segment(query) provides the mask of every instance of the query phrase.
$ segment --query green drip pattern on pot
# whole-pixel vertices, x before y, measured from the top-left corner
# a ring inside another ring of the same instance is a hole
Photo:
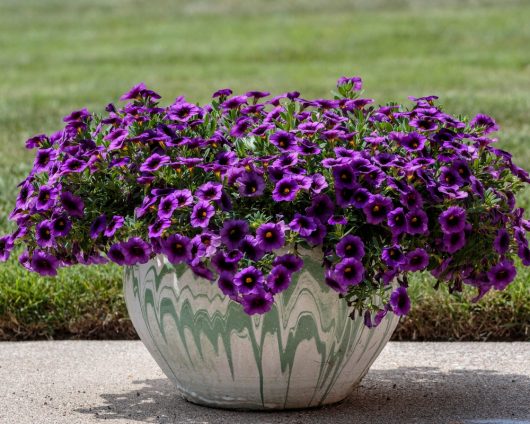
[[[288,290],[279,295],[273,309],[265,315],[247,316],[239,304],[231,301],[208,281],[196,278],[184,266],[174,267],[165,261],[127,268],[125,280],[127,294],[128,285],[132,285],[134,300],[140,308],[144,324],[133,321],[142,339],[162,368],[181,390],[193,397],[200,397],[199,390],[189,390],[200,383],[196,381],[183,381],[187,373],[175,369],[175,363],[204,377],[218,374],[220,366],[214,366],[224,360],[228,364],[229,376],[235,386],[245,385],[238,368],[241,362],[239,343],[247,344],[246,349],[252,353],[252,361],[259,379],[259,394],[249,394],[240,399],[242,408],[249,407],[249,400],[255,399],[259,407],[265,408],[269,405],[288,404],[289,390],[298,390],[290,386],[297,356],[303,355],[305,349],[317,349],[318,363],[304,365],[318,370],[309,406],[316,406],[323,403],[355,350],[361,350],[355,356],[361,358],[367,349],[381,351],[395,326],[396,318],[390,314],[377,331],[384,331],[384,337],[377,337],[376,346],[370,343],[375,332],[366,328],[360,319],[354,321],[347,319],[348,309],[345,302],[336,300],[337,295],[321,283],[324,279],[323,266],[312,258],[306,257],[304,269],[293,282]],[[286,389],[283,394],[271,393],[265,386],[278,379],[286,379]],[[279,376],[265,364],[270,361],[270,346],[275,348],[280,372]],[[212,392],[209,403],[218,396],[220,404],[227,400],[223,393],[216,393],[216,381],[208,381]],[[371,361],[363,366],[360,378],[368,371]],[[232,407],[239,400],[231,399]],[[169,333],[176,333],[178,337],[170,337]]]

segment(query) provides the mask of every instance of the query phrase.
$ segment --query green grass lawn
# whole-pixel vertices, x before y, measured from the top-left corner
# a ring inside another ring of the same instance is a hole
[[[361,75],[365,81],[365,95],[383,103],[390,100],[405,102],[408,95],[438,94],[448,112],[472,115],[481,112],[493,115],[501,126],[498,145],[513,152],[516,162],[530,171],[530,1],[339,0],[296,1],[272,0],[240,0],[196,1],[77,0],[73,2],[54,0],[0,0],[0,232],[10,229],[6,218],[15,197],[15,186],[29,168],[33,157],[23,149],[24,140],[33,134],[60,129],[62,116],[83,106],[98,112],[136,82],[143,81],[169,101],[182,93],[191,101],[205,102],[216,88],[230,87],[237,91],[261,89],[275,93],[297,89],[306,97],[327,96],[340,75]],[[50,281],[26,273],[12,261],[0,267],[0,337],[37,337],[130,335],[121,295],[119,270],[111,266],[87,269],[75,267],[61,272],[59,277]],[[505,294],[495,293],[476,306],[466,301],[470,294],[452,301],[446,294],[425,290],[433,281],[422,277],[415,279],[416,308],[398,332],[397,337],[475,339],[516,337],[530,339],[530,274],[522,272],[513,286]],[[520,195],[521,205],[530,206],[530,189]]]

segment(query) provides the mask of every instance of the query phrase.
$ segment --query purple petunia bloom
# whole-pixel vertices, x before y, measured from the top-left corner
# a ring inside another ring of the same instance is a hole
[[[222,97],[226,97],[231,95],[233,92],[231,89],[227,88],[223,89],[221,89],[213,93],[212,98]]]
[[[199,227],[204,228],[208,227],[210,219],[214,216],[215,212],[215,208],[207,201],[199,201],[194,205],[191,215],[191,225],[194,227]]]
[[[350,165],[340,165],[333,168],[333,174],[335,185],[338,189],[345,187],[352,188],[356,186],[357,182],[356,174]]]
[[[516,269],[512,261],[507,260],[503,260],[497,264],[490,268],[490,269],[487,273],[488,278],[491,283],[497,290],[501,290],[505,289],[507,285],[513,281],[516,275]]]
[[[274,266],[268,275],[266,280],[267,286],[273,295],[281,292],[287,289],[291,282],[292,274],[287,268],[282,265]]]
[[[299,257],[293,254],[287,254],[283,255],[274,257],[273,264],[274,266],[281,265],[285,267],[289,272],[293,273],[297,272],[301,270],[303,266],[303,260]]]
[[[105,237],[113,237],[117,230],[123,227],[125,221],[123,217],[121,216],[115,215],[108,224],[104,232]]]
[[[169,219],[172,217],[173,213],[178,206],[178,200],[174,194],[169,194],[169,195],[162,197],[159,204],[158,211],[158,217],[161,219]]]
[[[162,253],[166,255],[170,263],[175,265],[186,261],[191,258],[190,245],[190,238],[181,235],[175,234],[162,241]]]
[[[285,237],[283,227],[280,223],[267,223],[261,225],[257,230],[256,237],[260,245],[265,252],[271,252],[284,246],[285,242]]]
[[[177,202],[177,208],[182,208],[186,206],[190,206],[193,202],[193,197],[191,191],[187,189],[183,189],[181,190],[176,190],[173,194],[173,195]]]
[[[157,238],[162,236],[165,230],[169,228],[171,225],[171,220],[167,219],[158,219],[148,226],[148,236],[151,238]]]
[[[348,290],[348,286],[340,282],[335,278],[334,277],[332,273],[326,273],[325,280],[324,279],[325,284],[335,291],[341,294],[345,294]]]
[[[405,214],[404,209],[400,207],[391,211],[388,215],[387,219],[387,223],[393,235],[398,235],[406,231],[407,227],[407,222]]]
[[[273,134],[270,138],[270,142],[274,145],[280,149],[284,151],[292,150],[292,149],[296,144],[296,137],[291,133],[284,131],[280,130]]]
[[[447,167],[441,167],[440,172],[439,181],[442,186],[455,187],[459,187],[463,185],[464,181],[457,170],[453,168]]]
[[[264,290],[261,290],[254,293],[243,296],[241,303],[245,312],[250,315],[257,314],[263,314],[269,311],[272,307],[274,301],[272,295]]]
[[[386,220],[388,215],[392,209],[392,201],[387,197],[380,195],[372,195],[366,204],[363,208],[368,223],[376,225]]]
[[[530,266],[530,248],[526,245],[520,245],[518,249],[518,255],[521,260],[523,265],[528,266]]]
[[[419,271],[423,270],[428,266],[429,262],[429,257],[427,253],[424,249],[418,248],[406,254],[406,260],[404,270],[409,271]]]
[[[302,236],[309,236],[313,231],[317,229],[317,222],[314,218],[296,213],[294,219],[289,223],[289,227],[294,231],[298,233]]]
[[[48,171],[55,160],[57,156],[56,150],[50,148],[48,149],[39,149],[37,152],[33,167],[33,169],[36,173]]]
[[[223,102],[221,106],[222,106],[224,110],[236,109],[237,108],[247,103],[247,97],[245,96],[235,96],[233,97],[228,99]]]
[[[163,156],[156,153],[147,158],[141,166],[140,169],[141,172],[153,172],[157,170],[170,162],[170,158],[167,156]]]
[[[502,255],[506,254],[509,249],[510,245],[510,236],[506,229],[499,229],[493,243],[493,244],[496,251],[501,255]]]
[[[9,258],[14,245],[13,238],[10,236],[2,236],[4,237],[0,237],[0,262],[4,262],[8,260]]]
[[[237,273],[234,278],[234,283],[238,289],[241,294],[245,294],[254,293],[263,289],[264,279],[262,272],[252,265],[248,267],[243,269]]]
[[[237,267],[239,259],[236,261],[232,260],[227,254],[219,250],[212,258],[212,264],[215,270],[220,273],[225,272],[235,273],[237,271]]]
[[[343,286],[349,286],[356,285],[360,284],[364,277],[364,268],[361,261],[354,258],[345,258],[335,266],[333,273],[333,277]]]
[[[105,231],[107,222],[106,217],[103,213],[92,222],[90,229],[90,238],[92,239],[96,239],[99,235]]]
[[[229,249],[238,249],[246,235],[249,233],[249,226],[247,221],[243,220],[226,220],[223,224],[223,226],[220,232],[221,240]]]
[[[444,233],[443,238],[443,247],[446,252],[450,253],[454,253],[464,247],[466,243],[465,233],[463,232]]]
[[[325,224],[333,214],[334,210],[334,205],[332,201],[326,194],[321,194],[314,197],[311,202],[311,206],[306,209],[306,214],[319,220]]]
[[[336,251],[337,255],[341,258],[352,258],[360,260],[364,257],[365,253],[364,244],[361,239],[357,236],[351,235],[347,235],[342,238],[336,246]]]
[[[443,232],[448,234],[461,232],[464,230],[466,223],[466,212],[463,208],[456,206],[452,206],[440,214],[439,218],[439,222],[441,226]]]
[[[124,247],[123,248],[123,243],[118,243],[111,246],[107,254],[108,258],[113,262],[121,266],[126,265],[128,261],[127,253]]]
[[[36,226],[35,235],[38,246],[42,248],[47,247],[52,247],[55,243],[54,237],[52,233],[53,232],[52,223],[50,220],[45,220],[41,222]]]
[[[84,214],[84,208],[85,206],[83,200],[79,197],[74,195],[67,191],[62,193],[60,197],[62,205],[67,214],[73,217],[82,218]]]
[[[390,304],[394,313],[399,316],[407,315],[410,310],[411,304],[410,299],[408,295],[406,287],[399,287],[393,291],[390,297]]]
[[[291,177],[284,177],[276,183],[272,196],[273,200],[278,201],[287,201],[289,202],[294,200],[299,190],[299,186],[297,182]]]
[[[419,151],[423,149],[425,145],[426,139],[425,137],[416,132],[412,132],[407,134],[404,134],[397,138],[398,143],[408,151]]]
[[[405,256],[399,246],[395,245],[396,246],[385,247],[382,252],[381,257],[384,263],[390,267],[395,268],[401,265],[406,261]]]
[[[59,262],[55,256],[50,255],[43,251],[35,250],[33,253],[30,263],[30,266],[33,271],[38,273],[43,276],[57,276],[57,269],[59,266]]]
[[[148,262],[150,258],[151,250],[150,246],[143,240],[138,237],[133,237],[123,244],[123,248],[125,252],[126,260],[126,265],[144,264]]]
[[[110,142],[108,149],[108,151],[121,149],[124,145],[127,137],[129,135],[128,130],[124,129],[118,129],[111,131],[108,135],[104,137],[104,141],[105,140]]]
[[[61,171],[62,175],[65,175],[73,173],[80,173],[82,172],[88,167],[88,163],[84,161],[80,160],[76,158],[70,158],[65,161],[61,167]]]
[[[479,127],[484,129],[484,134],[487,134],[491,132],[497,131],[499,128],[496,123],[494,119],[487,115],[481,114],[477,114],[470,123],[470,126],[475,128]]]
[[[35,207],[39,211],[51,209],[55,201],[57,195],[57,191],[52,187],[48,185],[42,185],[39,190]]]
[[[239,192],[242,197],[257,197],[262,195],[264,191],[265,187],[265,183],[263,177],[257,173],[253,172],[246,172],[237,178],[237,182],[239,185]]]
[[[426,213],[422,209],[416,208],[411,210],[405,215],[407,226],[406,232],[409,234],[424,234],[428,233],[428,218]]]
[[[218,286],[222,293],[234,300],[237,298],[237,288],[234,282],[234,274],[229,272],[221,272],[219,276],[218,283],[217,281]]]
[[[199,200],[208,201],[215,201],[220,199],[222,194],[222,185],[218,183],[211,182],[207,182],[199,187],[196,191],[195,195]]]
[[[239,250],[249,259],[253,261],[259,261],[263,257],[265,253],[263,249],[260,245],[257,239],[252,236],[248,235],[243,238],[240,245]]]

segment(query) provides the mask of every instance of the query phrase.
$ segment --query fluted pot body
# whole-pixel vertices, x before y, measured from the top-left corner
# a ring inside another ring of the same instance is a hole
[[[346,302],[324,284],[324,274],[321,261],[313,252],[309,252],[302,271],[294,279],[289,289],[277,296],[272,310],[263,315],[248,316],[239,305],[221,293],[216,284],[196,277],[185,267],[171,265],[160,255],[144,265],[126,268],[124,283],[125,298],[130,317],[141,339],[163,371],[173,382],[187,400],[212,407],[263,410],[313,407],[338,402],[346,398],[366,373],[389,339],[399,319],[390,312],[376,329],[369,329],[364,326],[362,318],[351,320]]]

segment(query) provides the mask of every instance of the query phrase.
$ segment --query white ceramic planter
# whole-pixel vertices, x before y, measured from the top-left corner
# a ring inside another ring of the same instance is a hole
[[[213,407],[260,410],[316,407],[341,401],[348,396],[366,373],[389,339],[399,320],[391,312],[376,329],[367,329],[360,318],[351,321],[346,303],[324,284],[324,274],[319,258],[306,256],[304,268],[287,291],[277,296],[274,308],[263,316],[247,316],[241,306],[222,294],[215,284],[194,277],[191,271],[184,267],[173,267],[164,257],[159,256],[145,265],[130,267],[125,270],[124,291],[130,317],[142,341],[165,373],[170,378],[186,399],[192,402]]]

